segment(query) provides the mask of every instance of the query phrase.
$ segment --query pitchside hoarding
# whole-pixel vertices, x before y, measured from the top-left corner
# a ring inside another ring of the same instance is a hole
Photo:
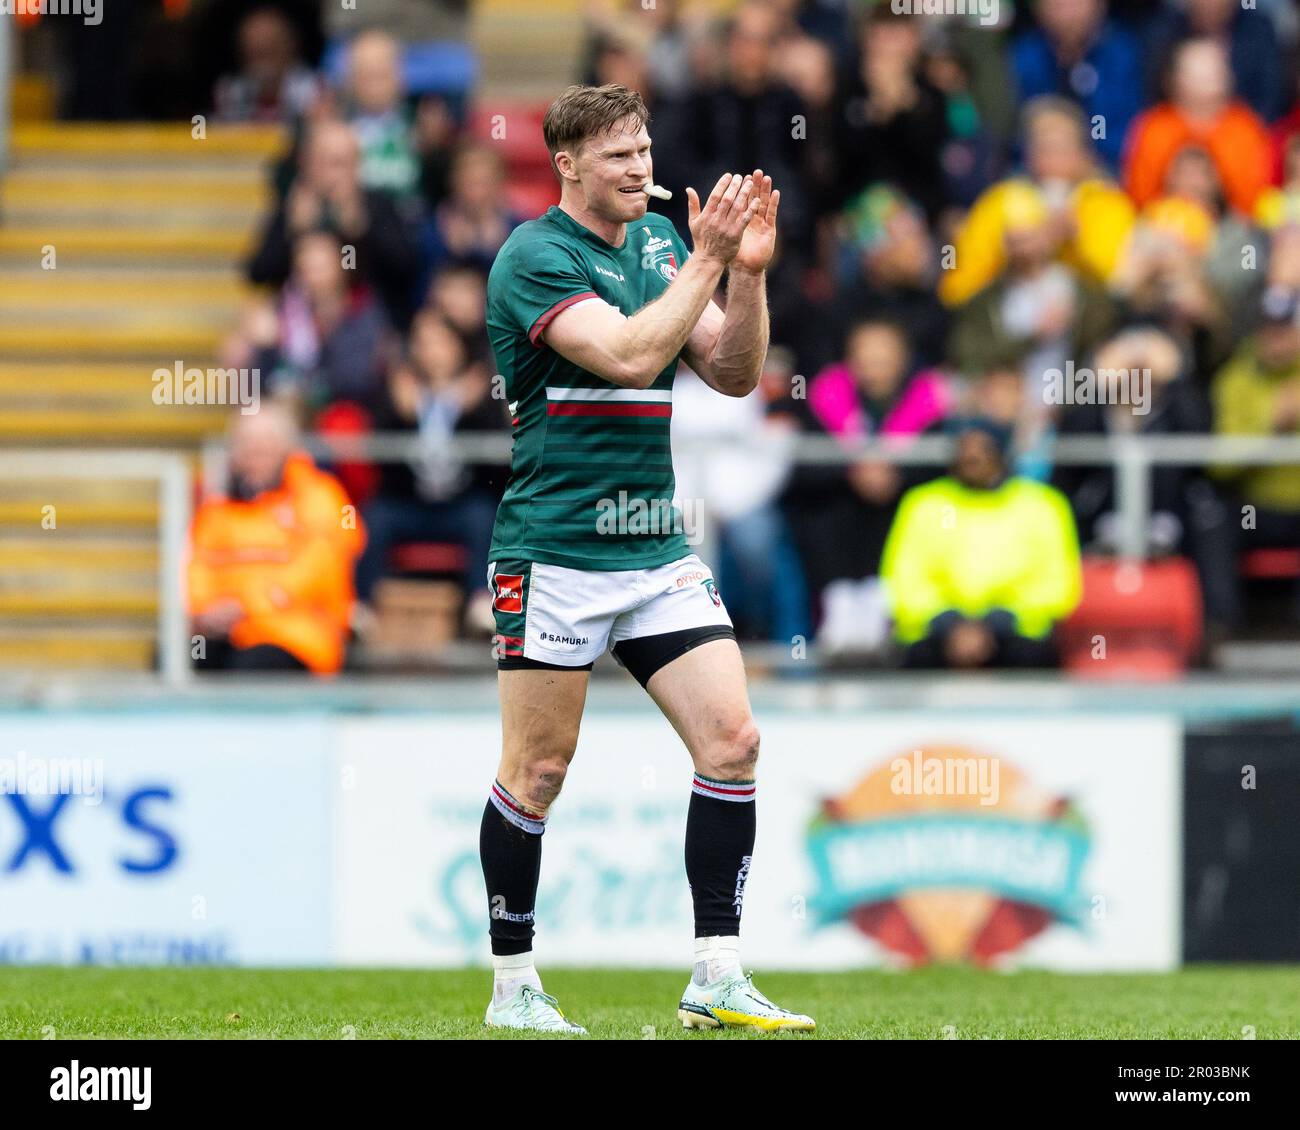
[[[244,715],[234,719],[182,714],[167,717],[145,714],[66,717],[10,714],[0,717],[0,962],[72,964],[321,964],[329,959],[328,870],[327,720],[299,721]]]
[[[759,836],[745,897],[744,960],[763,968],[835,968],[941,960],[1078,970],[1173,968],[1180,958],[1180,729],[1163,716],[1099,720],[1066,715],[1035,718],[783,713],[760,719],[764,735],[758,796]],[[334,954],[343,963],[445,966],[487,962],[485,894],[477,860],[478,829],[500,742],[497,719],[465,715],[444,720],[348,720],[337,731],[334,819]],[[593,714],[585,720],[577,756],[545,834],[537,948],[540,961],[552,964],[679,965],[689,961],[692,928],[682,849],[691,767],[679,740],[661,717]]]

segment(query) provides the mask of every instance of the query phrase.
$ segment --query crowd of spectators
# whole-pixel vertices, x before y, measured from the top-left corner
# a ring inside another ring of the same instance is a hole
[[[679,468],[679,493],[709,510],[722,591],[744,638],[808,636],[851,651],[885,644],[908,665],[1029,666],[1053,663],[1052,630],[1080,599],[1080,553],[1117,550],[1116,485],[1111,467],[1054,466],[1050,439],[1057,435],[1300,435],[1300,83],[1296,81],[1297,11],[1283,0],[1247,6],[1227,0],[1039,0],[1003,6],[999,25],[848,0],[741,0],[724,14],[673,0],[590,0],[577,82],[618,82],[641,91],[650,108],[655,180],[675,190],[664,211],[686,232],[684,185],[711,185],[722,171],[763,168],[782,190],[780,248],[769,279],[773,342],[760,390],[728,407],[686,372],[679,377],[673,428],[712,453]],[[514,225],[503,148],[467,129],[465,108],[405,91],[401,43],[376,30],[352,38],[337,86],[302,65],[288,24],[268,9],[248,15],[237,31],[241,65],[215,91],[218,115],[288,123],[295,143],[275,172],[277,198],[247,272],[273,290],[247,310],[225,346],[225,363],[261,368],[266,388],[314,431],[406,431],[421,438],[424,457],[397,465],[338,464],[334,469],[363,513],[369,540],[355,572],[363,609],[401,541],[457,541],[463,548],[467,630],[490,629],[483,580],[491,517],[505,468],[454,461],[442,441],[462,431],[509,431],[482,320],[485,275]],[[1153,477],[1147,548],[1193,561],[1212,639],[1242,629],[1240,553],[1265,546],[1300,547],[1300,466],[1231,467],[1158,466]],[[792,457],[792,436],[827,435],[849,446],[868,436],[954,435],[952,466],[926,468],[878,459],[811,466]],[[1089,402],[1061,403],[1048,374],[1083,369],[1145,373],[1140,405],[1103,384]]]

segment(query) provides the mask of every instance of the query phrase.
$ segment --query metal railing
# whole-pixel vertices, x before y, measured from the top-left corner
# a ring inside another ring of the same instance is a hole
[[[1111,466],[1116,473],[1116,509],[1119,516],[1118,549],[1126,560],[1140,560],[1146,556],[1153,469],[1158,466],[1186,466],[1190,467],[1284,465],[1300,465],[1300,436],[1151,435],[1129,434],[1056,438],[1045,444],[1042,455],[1055,466]],[[945,436],[882,437],[847,443],[831,436],[799,435],[778,450],[781,458],[808,465],[847,465],[863,459],[881,459],[903,466],[945,466],[952,457],[953,439]],[[339,461],[397,462],[418,459],[425,448],[413,433],[377,433],[366,436],[311,436],[306,444],[315,457]],[[484,433],[455,436],[448,443],[448,450],[468,462],[508,464],[512,443],[509,434]],[[205,486],[218,490],[226,472],[222,441],[210,441],[204,452]],[[717,442],[691,439],[674,441],[674,456],[685,461],[717,449]],[[755,444],[755,451],[771,457],[775,452],[765,432],[762,448]]]
[[[170,685],[184,682],[190,674],[188,621],[184,565],[192,513],[190,465],[176,453],[146,451],[0,450],[0,482],[12,479],[140,479],[159,483],[158,648],[160,674]],[[1122,553],[1132,560],[1145,556],[1152,470],[1158,466],[1227,466],[1300,465],[1300,437],[1152,436],[1067,437],[1053,441],[1044,451],[1054,464],[1073,466],[1111,466],[1115,470]],[[865,458],[883,459],[901,465],[944,466],[951,457],[953,442],[949,437],[875,438],[848,445],[826,436],[796,436],[779,452],[793,464],[846,465]],[[381,433],[360,437],[310,436],[306,445],[316,456],[334,461],[363,460],[382,463],[418,459],[424,449],[418,437],[409,433]],[[454,437],[449,446],[463,460],[479,463],[508,464],[512,442],[510,435],[489,433]],[[227,464],[224,443],[216,439],[204,445],[203,474],[208,490],[222,488]],[[684,459],[718,450],[717,442],[692,440],[675,444],[675,454]],[[771,456],[769,443],[760,450]]]

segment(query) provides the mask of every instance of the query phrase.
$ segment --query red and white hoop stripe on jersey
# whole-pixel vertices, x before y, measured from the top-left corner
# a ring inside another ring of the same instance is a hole
[[[719,781],[707,778],[697,773],[693,776],[692,792],[730,802],[753,802],[756,790],[755,781]]]
[[[546,412],[551,416],[630,416],[671,417],[671,390],[616,388],[564,388],[547,386],[546,390],[548,403]]]

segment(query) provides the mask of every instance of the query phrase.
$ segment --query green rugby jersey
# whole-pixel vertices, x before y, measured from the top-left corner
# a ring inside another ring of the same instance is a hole
[[[676,357],[646,390],[623,388],[577,366],[547,346],[540,336],[557,313],[584,298],[599,297],[630,316],[663,293],[689,254],[669,219],[653,214],[627,226],[624,244],[616,249],[553,205],[538,219],[521,224],[504,243],[489,274],[486,322],[498,369],[503,376],[514,429],[511,474],[494,523],[491,559],[527,560],[583,569],[608,570],[649,568],[688,554],[680,518],[671,503],[675,484],[670,446],[671,399]]]

